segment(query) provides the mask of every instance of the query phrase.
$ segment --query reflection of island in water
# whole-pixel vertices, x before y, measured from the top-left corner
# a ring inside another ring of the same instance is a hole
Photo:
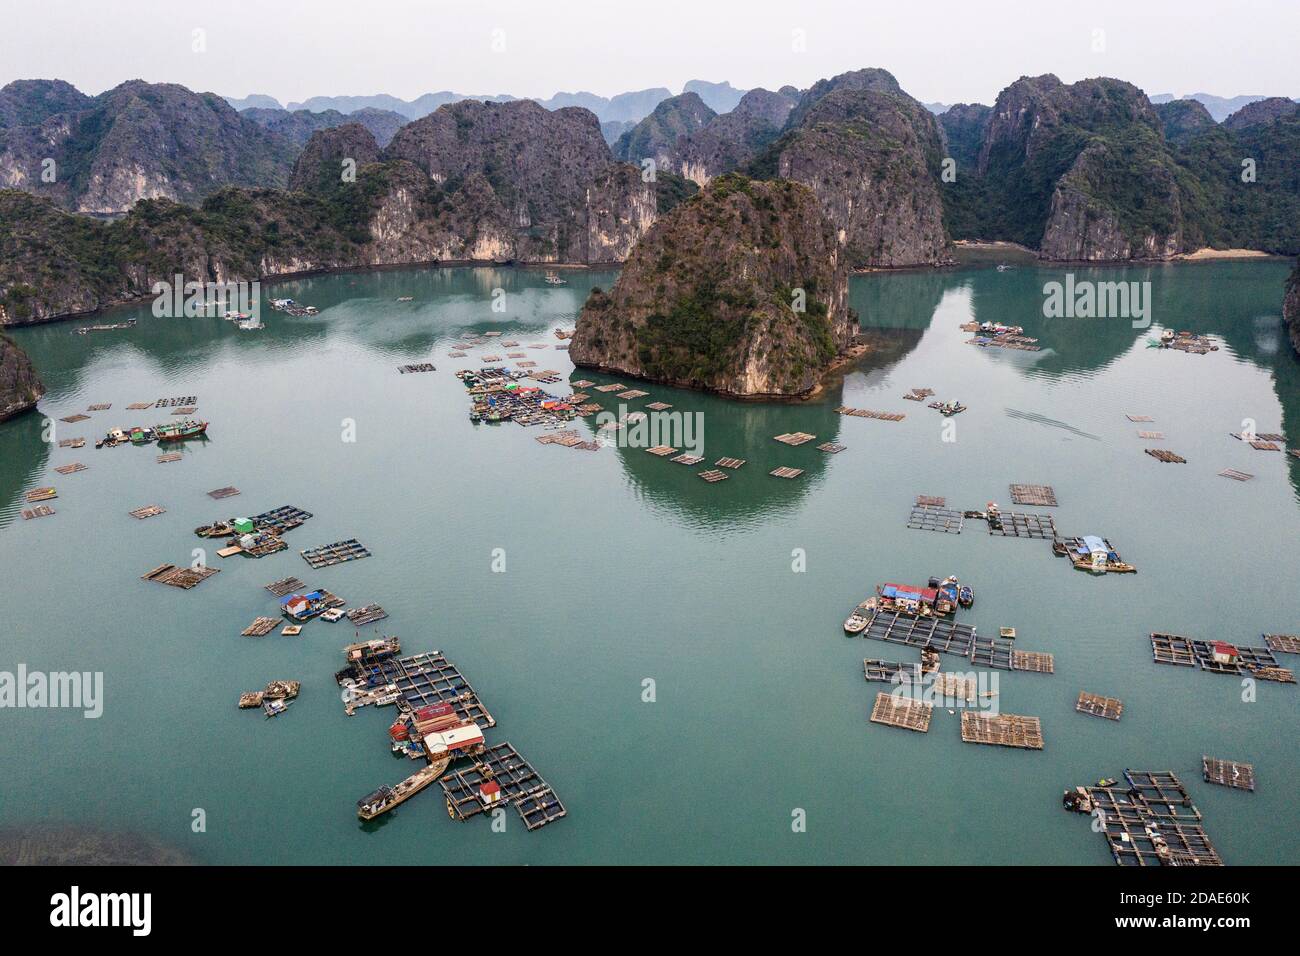
[[[7,827],[0,830],[0,865],[74,866],[131,865],[156,866],[194,865],[195,861],[186,853],[147,835],[125,831],[111,831],[88,827],[50,823]]]

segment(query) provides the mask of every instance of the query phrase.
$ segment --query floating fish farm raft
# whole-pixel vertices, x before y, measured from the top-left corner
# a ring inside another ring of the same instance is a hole
[[[961,712],[961,734],[963,742],[1002,746],[1023,749],[1043,750],[1044,746],[1040,718],[1008,714],[978,713],[970,710]]]
[[[1205,641],[1172,634],[1153,632],[1150,636],[1154,663],[1178,666],[1196,666],[1206,672],[1238,676],[1249,676],[1281,683],[1296,684],[1296,679],[1292,670],[1281,667],[1269,647],[1251,647],[1219,641]]]
[[[1115,721],[1121,720],[1123,705],[1119,699],[1097,695],[1081,690],[1076,706],[1076,711],[1082,713]]]
[[[933,704],[910,697],[894,695],[886,692],[879,692],[870,715],[870,721],[922,733],[928,732],[933,711]]]
[[[1194,805],[1178,777],[1171,771],[1124,771],[1128,787],[1110,786],[1076,787],[1074,791],[1066,791],[1062,802],[1066,809],[1090,815],[1099,822],[1116,864],[1128,866],[1222,866],[1223,862],[1202,826],[1202,815]]]
[[[490,728],[495,726],[495,720],[481,702],[473,688],[460,672],[439,651],[403,657],[363,654],[335,677],[341,684],[361,693],[354,706],[363,706],[368,703],[381,704],[387,698],[405,709],[414,710],[433,704],[449,703],[462,719]]]
[[[165,564],[155,568],[142,576],[142,580],[150,581],[174,587],[185,589],[191,589],[217,573],[220,569],[206,566],[196,567],[179,567],[169,564]]]
[[[1223,760],[1203,755],[1202,762],[1203,779],[1207,782],[1252,792],[1255,790],[1255,778],[1253,765]]]
[[[488,748],[465,770],[454,770],[440,781],[447,803],[449,815],[454,819],[466,820],[498,805],[512,804],[530,832],[567,815],[567,811],[550,786],[510,743],[504,742]]]
[[[964,657],[975,665],[993,669],[1047,673],[1054,673],[1054,660],[1052,654],[1015,650],[1013,638],[992,638],[978,637],[975,626],[944,618],[911,616],[902,612],[876,610],[861,635],[869,638]]]
[[[1011,501],[1016,504],[1039,506],[1057,506],[1058,502],[1052,487],[1045,485],[1019,484],[1011,484],[1010,489]]]
[[[955,534],[961,534],[964,517],[962,512],[946,508],[941,505],[923,503],[918,497],[918,503],[912,507],[906,526],[911,529],[933,531]],[[928,499],[942,502],[944,499]]]
[[[371,556],[371,552],[354,538],[318,547],[300,551],[301,555],[313,569],[319,569],[351,561],[358,560]]]

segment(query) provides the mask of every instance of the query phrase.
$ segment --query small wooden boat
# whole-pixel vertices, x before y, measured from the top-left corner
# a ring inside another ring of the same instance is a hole
[[[1114,778],[1100,778],[1096,785],[1099,787],[1109,787],[1114,786],[1118,781]]]

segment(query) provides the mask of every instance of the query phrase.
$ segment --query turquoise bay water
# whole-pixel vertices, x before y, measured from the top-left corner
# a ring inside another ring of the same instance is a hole
[[[504,331],[535,361],[573,378],[612,379],[574,371],[550,330],[571,325],[589,288],[612,283],[613,273],[568,272],[569,286],[547,287],[537,272],[483,269],[397,271],[304,279],[265,290],[321,307],[313,319],[265,312],[266,331],[240,332],[221,320],[158,320],[139,307],[135,330],[76,336],[71,322],[15,331],[49,388],[38,414],[0,425],[0,570],[6,626],[0,669],[104,671],[105,712],[95,721],[70,711],[0,710],[0,827],[47,821],[150,833],[209,863],[1110,863],[1103,839],[1058,806],[1062,789],[1131,767],[1173,769],[1186,781],[1227,863],[1295,863],[1300,856],[1296,687],[1263,683],[1248,704],[1236,679],[1152,664],[1147,633],[1157,630],[1259,644],[1261,632],[1300,632],[1300,461],[1231,439],[1246,417],[1300,445],[1300,365],[1287,346],[1278,313],[1287,264],[1270,262],[1086,271],[1077,277],[1152,281],[1154,328],[1142,331],[1121,320],[1043,320],[1041,285],[1066,271],[1033,266],[855,277],[851,297],[880,347],[821,401],[795,405],[745,404],[650,384],[629,409],[658,399],[703,416],[705,455],[749,460],[729,481],[710,486],[691,469],[634,449],[571,450],[535,443],[536,429],[472,425],[451,346],[462,331]],[[440,649],[463,670],[499,723],[488,738],[511,741],[558,791],[570,816],[530,835],[509,810],[507,832],[449,820],[438,790],[423,793],[371,828],[358,825],[353,801],[416,768],[387,752],[391,708],[345,717],[333,679],[352,628],[313,621],[299,638],[238,636],[256,616],[275,612],[263,584],[291,574],[392,615],[363,634],[398,633],[407,652]],[[961,743],[958,717],[938,709],[925,736],[867,723],[879,685],[863,683],[862,658],[916,660],[913,650],[842,635],[842,619],[876,584],[955,573],[977,589],[967,617],[987,634],[1014,625],[1022,648],[1054,653],[1056,674],[999,673],[1001,710],[1042,717],[1046,750],[1030,753]],[[1105,535],[1140,573],[1098,579],[1073,571],[1042,542],[991,538],[972,522],[959,537],[905,529],[913,495],[943,495],[959,509],[1008,502],[1010,482],[1052,484],[1062,531]],[[295,503],[316,516],[287,537],[292,550],[258,561],[214,558],[222,573],[188,593],[139,580],[156,564],[189,563],[199,523]],[[41,442],[42,424],[104,401],[114,407],[56,435],[93,439],[113,425],[150,424],[162,417],[127,404],[195,394],[212,437],[161,466],[153,448],[61,449]],[[971,318],[1023,325],[1045,348],[1034,354],[975,349],[957,326]],[[302,698],[276,721],[234,708],[237,695],[276,678],[301,679]],[[1232,792],[1200,781],[1202,753],[1256,764],[1258,793]],[[354,536],[375,556],[313,573],[295,551]],[[1223,347],[1207,357],[1146,348],[1162,327],[1210,332]],[[969,405],[946,443],[939,414],[900,396],[914,386]],[[1118,725],[1073,712],[1080,689],[1122,698],[1126,711]],[[60,489],[53,518],[21,521],[22,492],[49,483]],[[1160,430],[1188,465],[1164,465],[1143,454],[1138,429]],[[791,430],[849,446],[839,456],[771,441]],[[907,413],[899,424],[837,416],[838,404]],[[399,376],[397,365],[428,360],[438,372]],[[138,522],[127,511],[154,502],[168,513]],[[793,482],[767,476],[779,464],[807,469]],[[243,495],[216,503],[205,492],[233,483]],[[53,467],[78,459],[91,469],[64,478]],[[1257,476],[1245,484],[1216,476],[1228,466]],[[507,289],[505,315],[490,310],[496,287]],[[191,832],[193,809],[206,811],[207,832]],[[495,548],[505,549],[506,573],[491,572]],[[806,811],[807,832],[791,832],[794,810]],[[643,680],[655,681],[656,702],[642,702]],[[796,548],[806,553],[806,572],[791,571]]]

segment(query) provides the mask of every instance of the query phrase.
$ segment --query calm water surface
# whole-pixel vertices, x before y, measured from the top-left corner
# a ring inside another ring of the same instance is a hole
[[[1089,273],[1089,277],[1152,281],[1154,327],[1135,331],[1126,320],[1043,320],[1041,285],[1063,269],[964,270],[854,278],[852,300],[881,347],[822,401],[798,405],[744,404],[654,385],[646,399],[703,414],[705,455],[749,460],[729,481],[710,486],[690,469],[635,449],[570,450],[533,441],[538,429],[471,425],[451,346],[466,329],[549,345],[528,358],[579,379],[550,329],[571,325],[588,290],[614,274],[573,272],[566,287],[547,287],[536,272],[482,269],[401,271],[307,279],[265,290],[320,306],[313,319],[265,312],[266,330],[242,333],[220,320],[156,320],[140,307],[135,330],[77,336],[68,322],[15,332],[49,388],[38,413],[0,426],[0,560],[5,626],[0,669],[103,671],[106,703],[98,721],[68,710],[0,712],[0,827],[40,821],[146,832],[210,863],[691,862],[1109,864],[1105,841],[1058,805],[1062,789],[1131,767],[1173,769],[1185,779],[1227,863],[1294,863],[1300,856],[1298,689],[1265,683],[1247,704],[1238,680],[1152,664],[1147,633],[1159,630],[1259,644],[1261,632],[1300,632],[1300,461],[1231,439],[1247,418],[1300,444],[1300,371],[1279,320],[1286,263],[1224,263]],[[353,801],[416,768],[387,752],[391,708],[345,717],[333,679],[352,628],[313,621],[299,638],[238,636],[256,616],[275,612],[263,583],[291,574],[392,615],[362,634],[398,633],[408,651],[442,650],[464,671],[499,722],[489,739],[511,741],[558,790],[569,818],[530,835],[509,810],[507,832],[449,820],[438,791],[425,792],[373,826],[358,825]],[[970,620],[986,633],[1014,625],[1021,647],[1054,653],[1056,674],[1000,674],[1000,708],[1042,718],[1047,749],[1031,753],[961,743],[958,717],[938,709],[926,736],[867,723],[878,686],[863,683],[862,658],[915,659],[912,650],[842,635],[846,613],[881,580],[918,582],[953,572],[977,589]],[[1141,572],[1098,579],[1073,571],[1042,542],[992,538],[971,522],[959,537],[905,529],[913,495],[943,495],[959,509],[1007,501],[1010,482],[1053,484],[1063,532],[1104,534]],[[197,524],[288,503],[316,514],[288,537],[292,550],[262,560],[226,559],[219,575],[189,593],[140,581],[156,564],[190,562]],[[114,406],[56,434],[93,439],[114,425],[151,424],[161,416],[127,404],[195,394],[212,437],[162,466],[153,448],[60,449],[41,442],[42,424],[101,402]],[[1045,347],[1035,354],[974,349],[957,325],[972,318],[1020,324]],[[302,680],[301,700],[275,721],[235,709],[236,696],[276,677]],[[1260,784],[1253,796],[1202,783],[1202,753],[1255,763]],[[373,549],[372,559],[312,573],[295,551],[354,536]],[[1162,327],[1210,332],[1222,348],[1204,357],[1147,348]],[[914,386],[969,405],[946,442],[939,414],[900,396]],[[1123,699],[1120,724],[1074,713],[1081,688]],[[21,521],[22,492],[47,483],[59,488],[55,517]],[[1159,429],[1188,465],[1164,465],[1143,454],[1138,428]],[[839,456],[771,441],[791,430],[849,446]],[[838,404],[907,413],[900,424],[837,416]],[[437,373],[399,376],[398,364],[433,360]],[[126,512],[154,502],[168,513],[140,522]],[[807,469],[795,482],[767,476],[779,464]],[[231,484],[242,496],[216,503],[205,492]],[[491,289],[507,289],[507,313],[491,312]],[[64,478],[52,469],[79,459],[91,469]],[[1228,466],[1257,476],[1245,484],[1216,476]],[[507,572],[491,573],[494,548],[505,549]],[[807,833],[791,832],[794,810],[807,811]],[[206,811],[206,833],[191,832],[194,809]],[[806,572],[792,572],[795,548],[806,553]],[[645,679],[655,681],[656,703],[642,702]]]

